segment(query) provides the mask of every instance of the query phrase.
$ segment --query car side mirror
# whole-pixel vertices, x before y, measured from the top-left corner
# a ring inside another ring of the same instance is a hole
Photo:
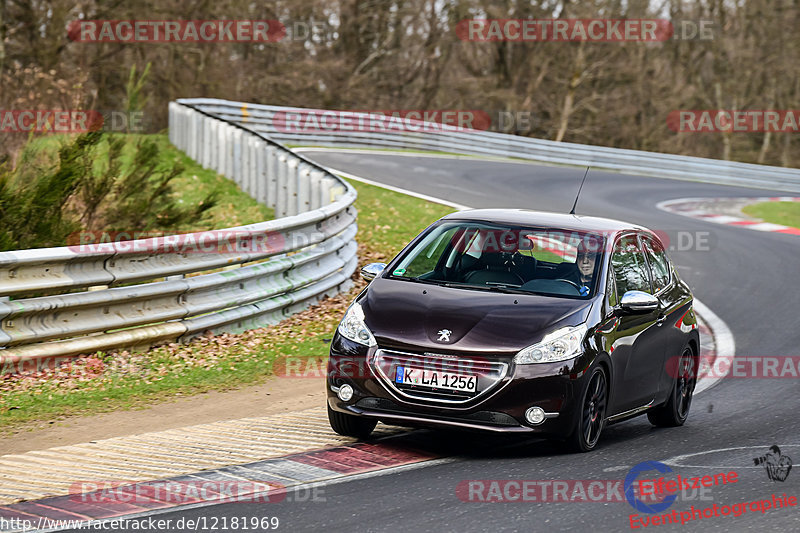
[[[367,281],[371,281],[380,274],[386,268],[387,264],[385,263],[372,263],[362,267],[360,272],[363,279]]]
[[[653,295],[642,291],[632,290],[624,293],[620,301],[620,308],[624,313],[633,314],[649,312],[656,310],[660,307],[660,301]]]

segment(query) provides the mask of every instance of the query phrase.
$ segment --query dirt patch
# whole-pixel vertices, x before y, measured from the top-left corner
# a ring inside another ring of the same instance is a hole
[[[169,402],[160,403],[142,410],[119,411],[83,417],[72,417],[50,423],[44,422],[31,424],[26,428],[2,437],[0,441],[0,455],[21,453],[109,438],[171,429],[191,425],[295,411],[325,405],[325,378],[285,378],[273,377],[264,383],[232,391],[203,393]]]

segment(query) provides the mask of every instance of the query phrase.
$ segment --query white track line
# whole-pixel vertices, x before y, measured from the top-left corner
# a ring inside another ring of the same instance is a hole
[[[707,324],[714,334],[714,338],[716,347],[716,358],[724,357],[731,361],[735,355],[735,342],[734,337],[730,329],[725,322],[721,319],[709,308],[699,300],[695,298],[694,305],[698,313]],[[730,364],[727,367],[726,374],[714,377],[700,377],[695,390],[695,394],[699,394],[709,389],[715,385],[729,373],[734,365]]]
[[[707,222],[764,232],[776,232],[794,235],[798,234],[796,228],[765,222],[758,222],[744,215],[738,216],[719,214],[714,211],[713,205],[717,203],[744,202],[750,204],[778,201],[785,202],[800,202],[800,197],[785,197],[735,197],[681,198],[662,201],[656,204],[657,208],[672,214],[679,215]],[[701,204],[698,208],[697,204]]]
[[[346,178],[400,193],[428,201],[445,205],[460,210],[473,209],[470,207],[466,206],[438,198],[418,193],[405,189],[384,184],[371,180],[346,172],[330,168],[327,168],[328,171],[335,174],[340,175]]]
[[[716,449],[674,456],[661,462],[670,466],[685,468],[705,468],[716,469],[725,468],[725,466],[715,465],[687,465],[680,463],[684,460],[693,457],[723,452],[745,450],[762,450],[767,447],[763,445],[751,445],[749,446],[742,446]],[[751,469],[764,469],[763,465],[727,465],[734,469],[738,469],[742,468]],[[800,444],[781,444],[780,448],[796,447],[800,447]]]

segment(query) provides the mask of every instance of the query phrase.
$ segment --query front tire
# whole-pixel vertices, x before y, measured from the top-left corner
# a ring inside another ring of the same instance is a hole
[[[364,418],[335,411],[329,406],[327,407],[329,423],[334,432],[343,436],[353,437],[359,439],[366,439],[372,432],[376,426],[377,421],[372,419]]]
[[[668,400],[662,405],[647,411],[648,420],[655,426],[660,427],[678,427],[684,424],[688,416],[696,381],[695,366],[696,362],[692,348],[687,345],[679,360],[676,372],[677,376]]]
[[[597,367],[590,376],[588,385],[580,401],[580,410],[577,422],[572,434],[568,437],[567,442],[572,450],[579,453],[588,452],[595,448],[605,424],[607,405],[608,391],[606,374],[602,367]]]

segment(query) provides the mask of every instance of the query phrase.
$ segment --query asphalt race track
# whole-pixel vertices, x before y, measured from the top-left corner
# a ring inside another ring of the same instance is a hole
[[[636,511],[626,502],[471,502],[458,499],[455,488],[465,480],[622,480],[633,465],[649,460],[665,462],[685,478],[736,470],[739,482],[712,489],[703,500],[676,501],[668,511],[727,505],[800,493],[800,471],[792,471],[785,481],[769,481],[765,470],[752,462],[775,444],[797,463],[800,459],[800,386],[797,379],[725,379],[695,398],[687,425],[679,429],[656,429],[643,417],[606,428],[596,451],[583,455],[564,454],[555,443],[516,440],[461,433],[418,431],[398,441],[437,450],[452,459],[345,480],[321,487],[324,501],[265,504],[232,503],[162,514],[158,518],[278,516],[283,531],[586,531],[594,527],[604,531],[629,531],[629,516]],[[697,297],[725,321],[735,336],[737,356],[800,356],[798,324],[798,263],[800,247],[799,236],[757,232],[700,221],[661,211],[655,207],[659,201],[685,197],[779,196],[784,193],[591,171],[578,204],[578,213],[617,218],[667,232],[671,237],[685,231],[684,240],[669,253]],[[307,152],[307,156],[325,165],[390,185],[474,207],[511,207],[568,212],[584,169],[450,158],[338,152]],[[690,521],[684,525],[650,526],[647,531],[799,531],[798,506]],[[691,249],[686,235],[708,238],[708,249]]]

